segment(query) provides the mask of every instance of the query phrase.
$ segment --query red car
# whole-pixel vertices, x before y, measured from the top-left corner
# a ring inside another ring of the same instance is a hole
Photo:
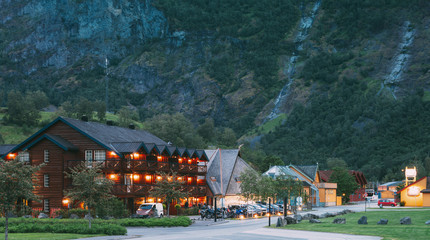
[[[396,201],[395,203],[394,199],[382,199],[378,201],[378,205],[379,207],[386,206],[390,206],[395,207],[396,205]]]

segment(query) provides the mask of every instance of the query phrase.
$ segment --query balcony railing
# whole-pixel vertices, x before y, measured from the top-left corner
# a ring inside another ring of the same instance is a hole
[[[181,174],[200,174],[204,175],[207,171],[207,166],[194,164],[173,163],[169,162],[164,162],[141,160],[131,160],[109,159],[105,159],[107,160],[97,161],[94,160],[89,162],[84,160],[69,160],[66,165],[66,169],[78,166],[82,162],[86,162],[87,166],[92,166],[101,165],[102,169],[107,170],[113,170],[138,171],[147,171],[151,172],[160,171],[167,172],[171,171],[171,170]]]
[[[95,160],[91,161],[79,160],[71,160],[67,161],[67,164],[66,169],[76,167],[82,163],[83,162],[85,162],[88,167],[93,167],[99,165],[101,165],[101,168],[108,170],[120,170],[121,168],[121,160],[117,159],[108,159],[104,160]]]
[[[138,184],[128,185],[118,184],[117,184],[113,186],[113,188],[112,193],[116,195],[149,195],[151,190],[154,188],[154,185]],[[190,186],[185,185],[181,187],[181,191],[188,193],[189,196],[205,196],[206,194],[207,187],[205,186],[200,186],[198,185]]]

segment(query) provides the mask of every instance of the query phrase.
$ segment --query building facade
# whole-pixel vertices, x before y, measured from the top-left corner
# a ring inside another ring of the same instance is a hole
[[[209,204],[213,205],[215,196],[217,203],[217,207],[226,207],[232,205],[236,205],[248,203],[248,200],[241,196],[240,182],[240,175],[247,170],[253,170],[253,168],[246,163],[241,157],[240,149],[217,149],[215,150],[205,150],[206,155],[209,157],[208,170],[206,177],[206,179],[209,189]]]
[[[116,127],[111,124],[104,124],[59,117],[18,145],[9,145],[1,149],[1,158],[8,160],[17,158],[21,161],[33,165],[44,164],[37,173],[37,179],[35,191],[42,201],[27,202],[33,208],[52,213],[56,209],[72,207],[65,200],[64,191],[71,187],[71,179],[66,178],[65,172],[83,162],[90,167],[96,164],[101,164],[104,177],[111,179],[114,183],[113,194],[124,201],[130,211],[135,211],[140,204],[146,202],[160,202],[164,200],[150,197],[150,192],[159,176],[156,172],[177,172],[179,180],[184,180],[183,190],[189,194],[186,200],[189,206],[206,203],[207,187],[205,178],[207,170],[206,164],[208,160],[206,153],[202,150],[189,149],[172,146],[150,133],[140,130],[135,130],[133,126],[129,128]]]

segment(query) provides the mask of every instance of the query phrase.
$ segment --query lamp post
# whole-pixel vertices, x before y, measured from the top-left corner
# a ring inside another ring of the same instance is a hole
[[[269,228],[271,225],[271,198],[269,198],[269,207],[268,211],[269,209],[268,213],[269,223]]]
[[[214,197],[214,222],[217,222],[217,206],[216,197]]]

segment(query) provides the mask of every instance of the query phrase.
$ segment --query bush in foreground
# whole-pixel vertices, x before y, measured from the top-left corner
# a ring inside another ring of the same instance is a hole
[[[34,222],[32,223],[21,223],[13,224],[9,226],[9,232],[12,233],[63,233],[88,234],[94,234],[117,235],[125,235],[127,231],[125,227],[119,225],[113,224],[94,224],[90,230],[86,223],[71,223],[65,224],[61,222],[47,224]],[[0,232],[4,232],[4,227],[0,227]]]
[[[180,216],[180,217],[167,218],[167,217],[163,218],[159,218],[139,219],[129,219],[111,220],[108,221],[114,221],[122,226],[136,226],[153,227],[157,226],[170,227],[181,226],[186,227],[192,224],[192,222],[188,217],[184,217]]]

